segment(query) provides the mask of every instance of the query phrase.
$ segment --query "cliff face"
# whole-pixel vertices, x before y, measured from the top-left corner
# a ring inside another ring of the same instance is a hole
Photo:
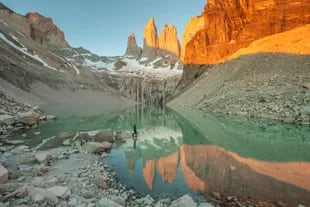
[[[202,15],[191,20],[188,24],[185,31],[182,42],[182,59],[185,64],[193,63],[194,64],[212,64],[224,60],[230,55],[242,47],[246,47],[253,41],[266,36],[282,32],[310,23],[310,2],[302,0],[238,0],[234,1],[226,0],[222,1],[218,0],[209,0],[203,11]]]
[[[163,29],[159,37],[159,49],[160,49],[162,54],[164,55],[168,53],[175,55],[176,57],[180,57],[180,44],[177,35],[177,31],[174,25],[164,25]]]
[[[65,39],[65,37],[64,32],[59,29],[53,22],[51,18],[48,18],[44,17],[37,13],[27,13],[26,17],[30,24],[31,36],[31,38],[35,41],[40,43],[41,45],[46,46],[51,45],[63,48],[65,47],[69,47],[69,45]]]
[[[101,74],[101,81],[106,84],[110,87],[119,91],[126,97],[130,99],[134,100],[140,103],[144,106],[164,106],[167,102],[171,100],[175,89],[179,81],[179,76],[170,77],[163,80],[156,80],[145,77],[137,76],[131,76],[131,77],[124,75],[115,75],[111,74],[107,75],[105,74]]]

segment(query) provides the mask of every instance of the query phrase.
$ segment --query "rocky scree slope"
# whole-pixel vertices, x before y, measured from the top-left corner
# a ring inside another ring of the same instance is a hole
[[[187,90],[169,103],[168,105],[174,107],[193,107],[198,108],[204,111],[210,111],[220,113],[278,120],[289,123],[294,123],[310,125],[310,74],[309,76],[310,61],[309,56],[282,54],[261,53],[253,55],[247,55],[224,63],[211,66],[206,66],[206,70],[198,79],[188,86]]]

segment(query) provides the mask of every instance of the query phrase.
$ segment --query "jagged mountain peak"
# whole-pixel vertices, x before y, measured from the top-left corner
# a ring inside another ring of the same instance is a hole
[[[128,37],[127,49],[125,55],[129,56],[138,57],[141,55],[142,49],[137,45],[136,38],[134,33],[130,33],[130,35]]]

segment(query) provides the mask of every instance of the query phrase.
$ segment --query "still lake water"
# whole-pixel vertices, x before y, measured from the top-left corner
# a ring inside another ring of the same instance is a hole
[[[282,201],[292,206],[299,204],[310,205],[310,128],[259,120],[251,120],[244,118],[234,118],[199,112],[194,110],[181,110],[175,111],[167,109],[142,108],[138,107],[120,112],[106,113],[99,106],[76,107],[57,106],[46,108],[49,113],[57,115],[60,119],[46,123],[40,124],[41,135],[28,140],[29,144],[36,145],[43,139],[68,131],[74,133],[102,129],[110,129],[127,133],[131,133],[133,124],[137,123],[138,136],[137,141],[130,139],[120,143],[115,143],[109,157],[104,159],[118,175],[120,182],[133,188],[142,194],[150,194],[156,197],[177,197],[186,193],[196,196],[208,196],[213,192],[219,192],[227,196],[234,195],[242,197],[246,196],[267,201]]]

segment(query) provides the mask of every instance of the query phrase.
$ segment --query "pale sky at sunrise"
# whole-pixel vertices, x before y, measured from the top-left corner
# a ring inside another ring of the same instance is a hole
[[[143,33],[144,27],[150,18],[154,16],[159,34],[164,24],[174,24],[177,28],[180,40],[184,29],[189,19],[194,16],[200,15],[203,10],[206,0],[159,0],[155,1],[145,0],[87,0],[17,0],[0,0],[4,4],[16,12],[22,14],[32,11],[38,12],[44,16],[51,17],[56,25],[65,32],[66,38],[70,45],[74,47],[82,46],[87,49],[100,55],[124,55],[127,44],[127,38],[130,33],[134,31],[139,46],[142,47]]]

